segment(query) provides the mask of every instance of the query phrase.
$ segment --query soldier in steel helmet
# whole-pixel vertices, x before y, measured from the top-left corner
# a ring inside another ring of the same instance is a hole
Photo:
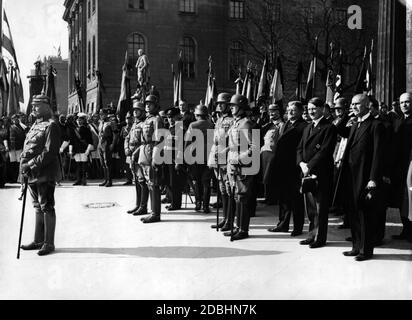
[[[161,211],[160,173],[160,166],[155,160],[159,158],[160,152],[162,151],[160,147],[161,139],[159,135],[159,130],[163,129],[164,125],[163,121],[159,115],[159,110],[160,108],[157,97],[153,95],[150,95],[145,99],[146,119],[143,124],[143,129],[141,137],[141,144],[138,163],[142,168],[144,181],[147,183],[149,189],[151,208],[151,215],[141,219],[143,223],[154,223],[160,221]]]
[[[207,134],[208,130],[211,130],[215,127],[209,118],[208,108],[204,105],[198,105],[195,109],[195,115],[196,121],[190,124],[185,137],[186,145],[185,150],[190,147],[193,151],[189,153],[194,156],[195,162],[194,160],[190,167],[190,174],[194,183],[196,203],[195,211],[200,211],[202,208],[204,213],[210,213],[210,209],[209,204],[210,204],[211,188],[210,184],[212,176],[212,172],[208,165],[208,151]],[[203,142],[196,141],[195,133],[200,131],[203,136]],[[203,155],[198,155],[198,152],[203,152]],[[199,149],[203,146],[203,150]]]
[[[142,168],[138,163],[140,151],[142,143],[142,135],[145,116],[145,108],[143,103],[138,100],[135,95],[133,98],[133,112],[134,122],[129,133],[125,138],[124,147],[125,153],[134,177],[136,196],[136,207],[126,212],[129,214],[133,214],[134,216],[145,215],[147,214],[147,205],[149,193],[148,187],[145,180]]]
[[[256,153],[258,147],[252,139],[252,132],[254,125],[251,120],[247,118],[247,113],[250,109],[248,101],[245,96],[237,94],[231,97],[230,105],[231,111],[234,118],[234,122],[228,133],[229,137],[228,172],[230,186],[233,191],[236,203],[236,207],[237,227],[234,232],[232,240],[241,240],[249,237],[249,230],[250,218],[252,210],[250,207],[250,199],[252,195],[252,188],[254,176],[258,173],[253,173],[253,170],[247,170],[250,160],[250,156]],[[224,236],[231,236],[231,232],[226,232]]]
[[[28,180],[28,185],[36,215],[34,241],[28,245],[20,246],[24,250],[39,250],[38,255],[42,256],[52,253],[55,249],[54,239],[56,222],[54,193],[56,181],[59,177],[59,161],[58,161],[60,142],[60,130],[59,125],[51,120],[52,114],[49,98],[44,95],[38,95],[33,97],[33,112],[36,120],[26,137],[21,158],[20,166],[22,175]]]
[[[226,231],[230,230],[228,220],[230,208],[234,209],[234,200],[231,196],[229,190],[226,185],[228,181],[227,170],[227,158],[228,132],[234,121],[230,109],[229,105],[232,95],[228,93],[222,93],[218,95],[217,101],[216,112],[218,117],[215,126],[213,144],[209,159],[209,166],[214,169],[215,174],[218,181],[218,185],[221,195],[223,210],[223,219],[218,225],[212,225],[211,228],[218,228],[222,231]]]

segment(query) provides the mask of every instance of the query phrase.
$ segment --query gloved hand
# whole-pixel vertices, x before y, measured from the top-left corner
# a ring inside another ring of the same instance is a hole
[[[30,166],[26,163],[27,164],[22,164],[21,169],[22,174],[24,177],[28,177],[29,173],[30,175],[31,170]]]

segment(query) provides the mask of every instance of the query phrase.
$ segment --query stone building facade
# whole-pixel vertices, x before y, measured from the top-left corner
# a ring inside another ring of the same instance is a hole
[[[102,96],[104,106],[112,103],[116,106],[119,97],[122,69],[126,50],[128,54],[129,63],[134,66],[139,48],[144,49],[149,58],[151,66],[151,82],[160,91],[162,108],[170,107],[173,99],[172,76],[171,64],[176,70],[179,51],[183,52],[185,77],[184,86],[184,98],[191,104],[196,104],[205,97],[207,80],[208,58],[212,56],[218,90],[233,92],[235,88],[234,82],[239,66],[244,68],[249,58],[247,44],[241,41],[238,28],[249,23],[244,0],[65,0],[64,20],[68,22],[69,36],[69,55],[68,106],[70,110],[75,110],[78,104],[78,98],[75,88],[75,78],[77,74],[82,85],[85,105],[89,111],[95,111],[98,97],[98,81],[96,71],[101,74],[105,90]],[[349,5],[359,3],[364,9],[364,30],[368,30],[372,37],[377,37],[377,28],[378,0],[351,1],[341,0],[330,0],[331,6],[337,9],[337,13],[345,15]],[[273,7],[274,15],[295,17],[297,10],[307,10],[315,15],[320,0],[273,0],[279,4]],[[295,68],[286,68],[286,92],[290,95],[296,86],[293,80],[295,76]],[[134,68],[131,87],[135,89],[137,84]],[[356,32],[348,29],[344,31],[349,39]],[[307,56],[304,67],[307,71],[311,57]]]

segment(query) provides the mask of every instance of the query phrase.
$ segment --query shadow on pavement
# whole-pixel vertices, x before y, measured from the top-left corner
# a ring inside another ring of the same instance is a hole
[[[283,252],[277,251],[248,250],[233,248],[211,247],[194,247],[176,246],[174,247],[148,247],[126,248],[66,248],[56,249],[55,253],[70,253],[93,254],[125,255],[148,258],[164,258],[197,259],[220,258],[238,257],[247,256],[267,256],[280,254]]]

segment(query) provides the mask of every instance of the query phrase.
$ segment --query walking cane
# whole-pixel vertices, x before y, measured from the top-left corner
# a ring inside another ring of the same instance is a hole
[[[339,187],[342,173],[343,170],[341,169],[343,168],[342,163],[339,168],[338,176],[337,179],[332,202],[332,207],[336,206],[335,205],[335,202],[336,200]]]
[[[19,240],[18,244],[17,259],[21,258],[20,257],[20,250],[22,235],[23,228],[24,218],[26,203],[27,194],[28,184],[28,179],[26,178],[24,178],[24,186],[23,197],[22,210],[20,227]]]
[[[218,154],[218,143],[215,144],[216,148],[215,152],[215,157],[217,168],[217,204],[216,223],[216,229],[218,233],[219,231],[219,216],[220,198],[220,184],[219,186],[221,174],[220,173],[219,159]]]

